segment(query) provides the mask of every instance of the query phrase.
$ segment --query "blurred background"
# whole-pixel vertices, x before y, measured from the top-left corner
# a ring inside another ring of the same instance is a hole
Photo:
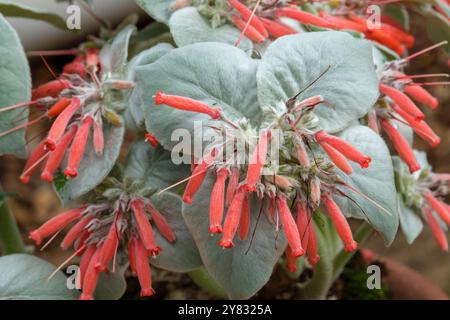
[[[6,192],[15,193],[19,196],[8,199],[9,204],[15,215],[25,240],[31,246],[31,242],[27,238],[28,232],[62,211],[57,197],[48,185],[36,179],[27,185],[22,185],[18,179],[24,165],[24,161],[8,156],[2,156],[0,160],[0,182]],[[386,248],[380,236],[375,233],[364,246],[383,256],[390,257],[404,263],[420,273],[450,294],[450,255],[440,250],[427,226],[414,244],[408,245],[400,231],[392,247]],[[78,33],[61,31],[44,23],[21,19],[10,19],[18,31],[27,50],[39,50],[66,49],[77,45],[87,34],[94,34],[98,29],[98,23],[87,14],[82,13],[82,31]],[[430,91],[440,100],[440,107],[435,111],[426,110],[428,122],[442,139],[441,145],[437,149],[432,149],[420,139],[416,139],[416,148],[426,151],[435,172],[450,172],[450,87],[431,87]],[[116,24],[130,13],[139,13],[143,25],[151,21],[132,1],[110,0],[106,1],[95,1],[94,10],[101,16]],[[413,74],[449,72],[446,53],[441,50],[436,50],[417,59],[406,73]],[[170,291],[171,298],[187,298],[186,294],[181,291],[180,284],[188,285],[189,281],[185,278],[168,274],[164,272],[157,272],[155,282],[160,275],[160,285],[164,282],[165,291]],[[55,264],[59,264],[72,254],[62,251],[58,245],[59,241],[54,241],[54,245],[36,254]],[[40,58],[34,58],[31,62],[34,86],[53,79]],[[424,21],[418,16],[412,15],[412,31],[416,37],[416,45],[412,52],[430,46],[425,34],[416,31],[423,28]],[[18,1],[36,6],[49,7],[64,16],[67,4],[56,4],[51,0],[31,0],[27,1]],[[41,125],[35,126],[28,132],[29,148],[35,146],[41,136],[46,131],[45,122]],[[58,72],[63,64],[69,62],[63,58],[49,58],[48,61],[52,68]],[[200,294],[195,297],[206,298]],[[174,285],[174,281],[179,283]]]

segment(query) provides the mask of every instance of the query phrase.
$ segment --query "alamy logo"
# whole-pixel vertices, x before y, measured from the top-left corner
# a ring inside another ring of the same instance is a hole
[[[69,30],[81,30],[81,9],[79,6],[75,5],[69,5],[66,10],[66,14],[68,15],[66,19],[66,25]]]
[[[67,268],[66,272],[68,275],[66,282],[66,285],[69,290],[80,290],[81,288],[81,279],[79,271],[80,269],[78,265],[71,265]]]
[[[367,274],[369,275],[367,279],[367,287],[369,290],[380,289],[381,289],[381,270],[379,266],[377,265],[369,265],[367,268]]]

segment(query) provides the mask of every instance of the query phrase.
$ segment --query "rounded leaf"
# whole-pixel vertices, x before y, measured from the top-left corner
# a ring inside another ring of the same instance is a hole
[[[330,132],[336,132],[342,130],[367,113],[377,100],[379,95],[378,82],[373,63],[372,46],[368,41],[357,39],[344,32],[326,31],[328,32],[314,32],[282,37],[271,44],[262,59],[257,73],[258,89],[258,95],[261,106],[277,106],[284,103],[304,89],[305,91],[298,96],[299,101],[317,95],[323,96],[328,103],[320,105],[314,109],[314,113],[318,116],[320,128]],[[326,72],[317,82],[306,89],[313,82],[324,72]]]

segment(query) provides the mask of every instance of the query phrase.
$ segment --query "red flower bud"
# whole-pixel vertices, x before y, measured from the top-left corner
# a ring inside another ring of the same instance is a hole
[[[149,262],[147,256],[146,249],[144,246],[143,242],[138,239],[135,245],[135,264],[136,272],[141,288],[140,297],[147,297],[151,296],[155,294],[155,292],[152,287],[151,271]]]
[[[45,147],[45,140],[42,140],[36,147],[32,152],[27,161],[22,174],[20,177],[21,182],[25,184],[27,184],[29,181],[32,175],[37,171],[39,162],[42,161],[43,158],[48,152]]]
[[[81,78],[86,79],[87,73],[85,64],[82,63],[77,61],[74,61],[67,64],[63,67],[63,73],[66,74],[76,74],[80,76]]]
[[[247,22],[235,15],[233,15],[229,17],[232,23],[239,29],[244,32],[245,36],[247,37],[252,41],[256,43],[261,43],[268,39],[261,34],[251,25],[247,25]]]
[[[93,218],[92,217],[88,217],[83,219],[82,219],[74,225],[66,235],[62,241],[61,244],[61,249],[62,247],[65,251],[66,250],[71,246],[72,246],[75,241],[85,229],[87,225],[91,222]]]
[[[432,193],[430,191],[426,191],[423,195],[428,204],[435,210],[443,221],[450,226],[450,212],[447,208],[445,204],[434,197]]]
[[[91,259],[86,270],[83,281],[82,288],[82,293],[78,300],[94,300],[94,292],[98,282],[100,271],[94,266],[97,264],[100,252],[99,250],[96,250]]]
[[[145,136],[145,140],[149,142],[152,147],[152,148],[156,148],[158,146],[159,142],[151,133],[146,133]]]
[[[161,250],[161,248],[155,245],[153,229],[144,210],[143,203],[141,199],[134,199],[130,201],[130,205],[134,215],[141,240],[145,247],[149,252],[149,253],[153,255],[157,255]]]
[[[231,171],[232,171],[232,174],[228,184],[226,198],[226,204],[228,207],[231,203],[234,197],[236,191],[238,187],[239,181],[239,171],[238,167],[233,167]]]
[[[447,238],[445,233],[442,229],[438,222],[429,208],[424,208],[423,212],[424,212],[427,221],[437,242],[442,250],[448,252],[449,249],[448,244]]]
[[[319,142],[321,146],[330,158],[333,163],[341,170],[347,174],[349,175],[353,173],[353,170],[351,166],[344,156],[338,151],[331,146],[324,142]]]
[[[104,135],[103,128],[101,120],[99,121],[94,121],[93,140],[94,149],[95,153],[99,156],[102,156],[104,151]]]
[[[164,216],[157,210],[152,206],[148,204],[146,207],[147,211],[149,212],[154,223],[159,231],[163,237],[167,239],[167,241],[172,242],[176,241],[176,237],[168,222]]]
[[[83,287],[84,278],[89,265],[98,247],[94,244],[88,246],[86,250],[83,254],[79,265],[79,276],[81,287]]]
[[[285,24],[279,21],[272,20],[264,18],[261,17],[260,19],[268,32],[272,37],[277,38],[288,35],[290,35],[298,33],[296,30]]]
[[[250,205],[250,194],[246,193],[244,197],[239,225],[238,228],[238,233],[239,239],[243,241],[247,238],[250,228],[250,220],[251,216]]]
[[[51,97],[55,98],[56,97],[65,89],[66,89],[70,88],[71,84],[68,80],[61,79],[57,79],[44,84],[40,86],[32,91],[32,100],[35,100],[40,99],[46,97]]]
[[[71,99],[67,98],[63,97],[65,98],[62,98],[56,103],[47,111],[47,115],[49,118],[53,118],[59,115],[64,109],[70,105],[71,101]]]
[[[95,268],[102,272],[107,270],[109,262],[112,260],[116,253],[119,243],[118,235],[119,231],[117,228],[117,221],[118,220],[114,219],[112,224],[106,237],[99,251],[98,260],[95,265]],[[117,217],[121,217],[120,213],[117,213]]]

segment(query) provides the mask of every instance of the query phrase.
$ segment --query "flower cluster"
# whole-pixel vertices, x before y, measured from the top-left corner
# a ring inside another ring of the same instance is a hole
[[[253,139],[257,134],[245,119],[233,122],[226,118],[220,109],[186,97],[169,95],[160,91],[154,96],[155,104],[204,114],[218,122],[213,126],[215,130],[227,137],[224,143],[213,143],[206,147],[205,155],[193,167],[192,174],[184,191],[183,202],[191,204],[208,174],[215,175],[216,179],[211,192],[210,207],[210,222],[209,233],[214,234],[221,234],[221,239],[217,244],[225,248],[233,248],[236,235],[243,241],[248,237],[251,224],[251,199],[255,196],[264,204],[268,218],[277,228],[280,220],[289,245],[287,255],[293,266],[295,260],[306,253],[309,261],[313,265],[318,262],[317,241],[311,220],[313,212],[323,203],[347,251],[352,251],[358,248],[345,217],[332,196],[345,194],[339,187],[348,187],[351,191],[355,191],[340,179],[334,168],[338,168],[348,175],[354,171],[348,161],[356,163],[362,168],[367,168],[372,160],[344,140],[320,130],[311,130],[315,126],[314,116],[311,111],[318,105],[325,102],[321,96],[315,96],[298,102],[296,96],[287,101],[285,111],[280,114],[273,110],[271,119],[261,131],[257,140]],[[276,128],[283,132],[281,149],[288,149],[291,155],[278,166],[274,165],[270,157],[271,143]],[[244,150],[251,150],[248,155],[238,148],[237,145],[245,145]],[[316,152],[319,147],[326,153],[331,162],[320,151]]]
[[[78,52],[77,50],[75,59],[64,66],[63,72],[57,79],[44,84],[33,90],[31,101],[4,108],[0,112],[22,107],[35,106],[44,113],[25,124],[0,134],[2,136],[37,123],[45,119],[52,123],[45,138],[31,152],[20,179],[24,183],[28,183],[31,177],[42,167],[41,179],[52,182],[67,153],[67,163],[63,171],[64,175],[69,178],[75,178],[78,174],[78,168],[85,152],[89,137],[92,131],[92,140],[95,152],[99,156],[103,156],[104,146],[104,135],[103,120],[106,119],[111,125],[122,126],[121,117],[103,103],[104,90],[108,87],[117,90],[130,89],[134,85],[127,81],[119,80],[107,83],[106,79],[100,80],[101,74],[101,69],[98,49],[88,48]]]
[[[30,238],[34,240],[36,245],[40,245],[44,239],[56,235],[65,227],[72,225],[61,243],[61,247],[66,250],[73,246],[75,252],[74,256],[81,256],[79,275],[82,289],[81,300],[92,300],[100,272],[114,271],[116,267],[116,257],[119,251],[127,253],[131,271],[137,275],[141,288],[141,296],[152,296],[154,292],[151,280],[151,271],[148,258],[157,256],[161,252],[162,248],[156,244],[152,223],[167,241],[174,242],[176,237],[165,217],[152,205],[145,190],[139,182],[122,183],[112,178],[108,181],[109,187],[93,204],[85,204],[77,208],[58,215],[30,233]]]
[[[368,126],[378,133],[380,132],[380,127],[386,132],[400,156],[409,167],[411,173],[420,170],[420,166],[409,143],[406,139],[396,127],[393,121],[409,126],[417,134],[426,141],[434,148],[441,143],[441,139],[425,121],[425,115],[415,103],[420,103],[434,110],[438,107],[438,100],[422,87],[425,85],[438,85],[449,84],[445,82],[430,82],[420,83],[414,82],[414,79],[437,76],[449,77],[446,74],[405,75],[403,70],[409,61],[420,55],[444,44],[440,43],[420,51],[400,60],[396,60],[385,63],[379,71],[380,83],[380,91],[382,95],[380,99],[368,116]]]

